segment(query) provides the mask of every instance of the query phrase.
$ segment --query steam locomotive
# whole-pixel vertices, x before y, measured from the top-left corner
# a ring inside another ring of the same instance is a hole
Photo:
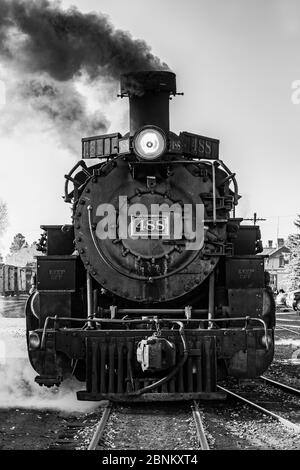
[[[169,101],[176,93],[176,74],[165,71],[125,73],[121,78],[121,98],[129,97],[130,132],[123,136],[119,133],[82,138],[82,158],[65,177],[65,203],[72,203],[72,223],[64,226],[44,226],[39,248],[45,253],[37,258],[37,288],[29,298],[26,307],[28,355],[32,365],[37,372],[36,382],[47,386],[58,385],[70,374],[86,384],[76,393],[79,400],[151,401],[200,399],[208,400],[225,398],[217,387],[217,381],[226,377],[253,378],[264,372],[272,361],[274,350],[275,307],[265,270],[259,226],[242,224],[243,219],[235,216],[235,208],[240,197],[235,176],[220,158],[218,140],[184,131],[177,135],[169,129]]]

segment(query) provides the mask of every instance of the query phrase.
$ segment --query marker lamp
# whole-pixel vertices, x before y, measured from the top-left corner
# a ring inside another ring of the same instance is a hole
[[[30,349],[38,349],[40,346],[40,338],[38,334],[36,332],[32,331],[30,332],[29,333],[29,343]]]
[[[166,148],[166,139],[165,135],[161,129],[153,127],[146,127],[137,132],[133,140],[133,145],[134,151],[138,157],[147,160],[153,160],[161,156],[165,152]]]

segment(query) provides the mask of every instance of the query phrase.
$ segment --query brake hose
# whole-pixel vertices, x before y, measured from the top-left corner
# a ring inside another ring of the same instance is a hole
[[[179,326],[179,332],[183,346],[183,355],[181,359],[176,366],[172,369],[168,375],[159,380],[154,383],[147,386],[135,392],[129,393],[130,396],[134,395],[135,396],[139,396],[156,388],[170,381],[170,380],[178,371],[184,364],[186,362],[188,355],[188,351],[184,330],[184,326],[182,322],[178,321],[174,321],[171,323],[178,324]]]

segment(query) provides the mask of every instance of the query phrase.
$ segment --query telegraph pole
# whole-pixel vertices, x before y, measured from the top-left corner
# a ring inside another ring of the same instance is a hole
[[[249,221],[253,221],[254,223],[255,226],[256,224],[256,222],[259,221],[266,221],[266,219],[264,218],[259,218],[258,219],[257,214],[258,213],[254,212],[253,218],[246,218],[242,220]]]

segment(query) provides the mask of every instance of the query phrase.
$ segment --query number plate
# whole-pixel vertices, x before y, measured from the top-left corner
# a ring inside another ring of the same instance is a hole
[[[145,236],[143,237],[160,236],[170,236],[170,230],[169,217],[160,215],[161,216],[131,216],[131,237],[140,237]]]

